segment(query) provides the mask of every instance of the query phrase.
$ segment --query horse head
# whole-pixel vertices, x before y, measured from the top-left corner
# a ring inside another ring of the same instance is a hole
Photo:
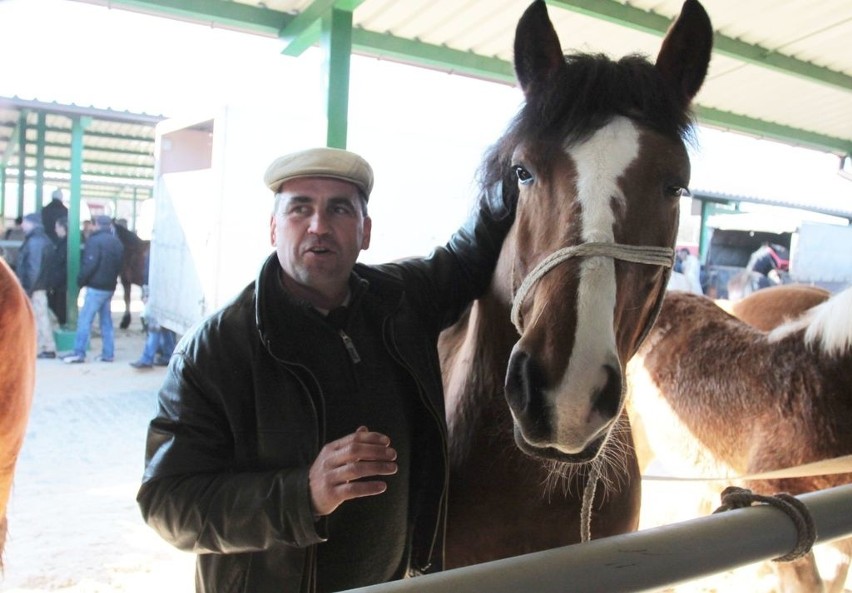
[[[599,55],[564,55],[543,0],[537,0],[526,11],[516,27],[515,70],[526,101],[502,138],[490,149],[485,162],[485,181],[517,184],[519,194],[516,221],[504,245],[496,276],[505,283],[501,290],[512,302],[512,319],[521,337],[513,347],[505,380],[505,395],[513,416],[516,444],[528,454],[561,461],[580,462],[594,460],[624,407],[624,367],[652,325],[664,295],[674,253],[680,199],[689,185],[690,167],[685,142],[691,128],[690,102],[701,86],[709,63],[713,33],[708,16],[697,0],[688,0],[665,38],[655,64],[637,55],[614,61]]]

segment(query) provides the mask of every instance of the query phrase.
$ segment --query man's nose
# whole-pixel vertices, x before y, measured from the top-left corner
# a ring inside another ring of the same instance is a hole
[[[327,215],[323,212],[317,211],[311,218],[309,227],[309,231],[315,234],[322,234],[327,233],[329,228]]]

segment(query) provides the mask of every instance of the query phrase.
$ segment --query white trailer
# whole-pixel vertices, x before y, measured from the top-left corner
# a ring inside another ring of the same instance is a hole
[[[191,119],[167,120],[157,125],[155,148],[155,210],[149,268],[150,308],[164,326],[180,334],[225,304],[253,279],[260,264],[271,251],[269,223],[273,203],[271,193],[263,183],[263,173],[270,162],[282,154],[308,146],[323,144],[316,130],[325,129],[315,121],[297,114],[286,115],[282,106],[279,111],[229,106],[211,114]]]

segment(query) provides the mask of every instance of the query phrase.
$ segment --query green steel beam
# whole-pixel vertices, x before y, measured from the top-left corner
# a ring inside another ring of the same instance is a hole
[[[279,37],[285,44],[283,54],[295,57],[301,55],[308,48],[317,44],[322,33],[322,19],[328,15],[332,9],[337,9],[352,13],[364,0],[314,0],[288,23],[279,33]]]
[[[19,216],[24,216],[24,198],[26,165],[27,123],[27,113],[24,109],[19,114],[19,128],[21,132],[18,136],[18,181],[17,212]]]
[[[71,171],[68,220],[67,271],[67,277],[69,281],[67,285],[67,325],[71,328],[76,328],[78,315],[77,307],[79,288],[73,279],[76,279],[80,268],[80,233],[73,230],[81,228],[82,175],[83,157],[83,137],[85,129],[91,122],[91,118],[79,116],[72,116],[72,145],[70,165]]]
[[[348,111],[350,68],[352,45],[352,12],[334,8],[322,21],[322,32],[320,43],[324,53],[324,69],[326,88],[326,105],[327,125],[326,146],[345,149],[347,144],[348,126]]]
[[[45,140],[46,114],[40,111],[37,115],[37,124],[36,167],[36,211],[42,210],[44,195],[44,178]]]
[[[715,32],[714,41],[714,52],[753,64],[845,90],[852,90],[852,76],[785,55],[757,45],[747,43]],[[664,36],[671,24],[671,19],[658,13],[641,9],[612,0],[547,0],[548,5],[584,14],[648,33]]]
[[[695,109],[699,122],[711,126],[726,128],[739,132],[768,138],[790,144],[812,149],[831,152],[840,155],[852,153],[852,140],[817,133],[711,108],[703,107],[699,105]]]

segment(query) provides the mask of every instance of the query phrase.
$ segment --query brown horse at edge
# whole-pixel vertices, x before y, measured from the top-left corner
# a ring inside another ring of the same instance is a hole
[[[24,438],[32,401],[35,377],[36,349],[36,327],[32,308],[14,273],[2,258],[0,258],[0,569],[3,565],[3,555],[7,532],[7,508],[12,489],[15,466]]]

